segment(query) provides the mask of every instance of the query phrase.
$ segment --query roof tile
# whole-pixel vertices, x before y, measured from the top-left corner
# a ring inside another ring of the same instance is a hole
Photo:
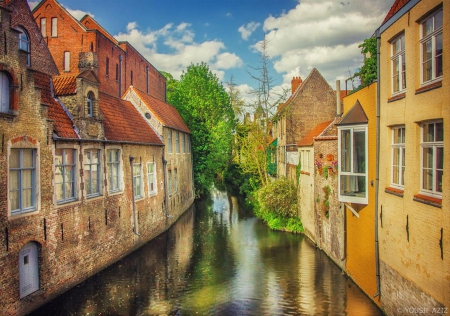
[[[162,141],[130,102],[104,93],[99,93],[99,106],[104,118],[104,124],[105,136],[107,140],[129,142],[143,143],[159,145],[163,145]]]
[[[382,24],[383,24],[386,22],[402,8],[409,0],[396,0],[390,9],[384,20]]]
[[[58,96],[63,95],[72,95],[76,94],[76,90],[77,86],[76,83],[77,75],[62,75],[60,76],[54,76],[53,79],[54,90],[54,94]]]
[[[302,139],[296,145],[300,147],[305,146],[312,146],[315,138],[321,134],[333,121],[333,120],[329,121],[328,121],[320,123],[315,127]]]

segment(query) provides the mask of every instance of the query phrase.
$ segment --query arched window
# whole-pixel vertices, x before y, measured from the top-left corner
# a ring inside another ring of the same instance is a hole
[[[16,31],[17,29],[20,33],[19,34],[19,49],[23,51],[27,52],[27,66],[30,66],[31,62],[30,55],[30,42],[29,37],[26,31],[21,27],[16,27]]]
[[[39,288],[39,273],[38,248],[37,244],[33,242],[30,242],[23,246],[19,253],[19,277],[20,295],[20,299],[38,290]]]
[[[94,116],[93,115],[94,97],[94,96],[93,92],[89,92],[87,98],[87,115],[90,117]]]
[[[8,77],[5,72],[0,72],[0,112],[7,113],[8,113],[9,109],[10,95],[10,82]]]

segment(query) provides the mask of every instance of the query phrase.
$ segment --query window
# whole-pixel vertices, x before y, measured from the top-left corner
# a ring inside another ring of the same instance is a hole
[[[76,199],[75,179],[76,169],[76,151],[73,149],[55,149],[55,185],[56,199],[58,203],[73,201]]]
[[[172,193],[172,171],[170,170],[168,170],[167,183],[167,192],[170,196]]]
[[[86,197],[91,197],[100,195],[100,188],[101,184],[100,177],[101,173],[100,162],[100,150],[94,149],[89,149],[84,151],[84,178],[86,193]]]
[[[186,153],[185,140],[185,135],[183,132],[182,137],[182,147],[181,145],[183,153]]]
[[[148,163],[147,166],[147,170],[148,186],[149,194],[155,194],[156,192],[156,169],[155,163]]]
[[[41,33],[43,37],[46,37],[47,29],[46,18],[42,18],[41,17],[40,22]]]
[[[19,49],[27,53],[27,66],[30,66],[31,62],[30,47],[30,42],[29,37],[27,33],[23,28],[17,26],[16,31],[17,29],[20,33],[19,34]]]
[[[119,79],[119,66],[116,62],[116,71],[115,78],[117,82]]]
[[[120,191],[121,188],[120,183],[120,150],[117,149],[107,150],[108,177],[109,191],[110,192],[115,192]]]
[[[174,169],[174,193],[178,193],[178,178],[177,169]]]
[[[422,65],[422,82],[426,82],[442,76],[443,72],[443,62],[442,58],[443,50],[443,35],[442,29],[443,11],[441,9],[425,19],[421,24],[421,37],[420,44],[421,42]]]
[[[191,150],[190,143],[190,137],[191,136],[187,135],[186,136],[187,151],[189,154]]]
[[[106,75],[108,78],[109,74],[109,59],[110,58],[106,57]]]
[[[133,85],[133,72],[131,69],[130,76],[130,84]]]
[[[57,25],[57,18],[52,18],[51,21],[52,22],[51,29],[51,37],[56,37],[58,36]]]
[[[443,161],[444,157],[443,152],[443,137],[444,133],[443,128],[443,121],[438,122],[427,122],[422,124],[421,151],[422,178],[421,192],[427,195],[442,196]]]
[[[70,70],[70,52],[64,52],[64,71],[69,72]]]
[[[172,130],[168,130],[168,141],[167,139],[168,145],[167,143],[168,147],[168,153],[172,153]]]
[[[9,165],[9,198],[11,209],[11,215],[32,211],[36,209],[36,200],[35,196],[36,182],[36,149],[11,149]]]
[[[142,180],[141,165],[139,164],[133,164],[133,181],[134,197],[137,198],[141,198],[143,197],[142,190]]]
[[[176,132],[176,153],[180,153],[180,133],[178,132]]]
[[[404,33],[398,37],[391,43],[392,51],[392,58],[391,56],[392,64],[392,89],[393,93],[398,93],[396,92],[402,91],[406,89],[406,74],[405,51],[405,44]]]
[[[404,185],[405,161],[405,127],[396,127],[392,129],[392,176],[391,183],[393,187],[398,187],[403,189]]]
[[[94,96],[93,92],[89,92],[87,96],[87,113],[88,117],[93,117],[94,98]]]
[[[6,73],[4,72],[0,72],[0,112],[7,113],[8,113],[9,109],[10,97],[10,82],[8,77]]]
[[[309,168],[310,150],[301,150],[300,155],[301,171],[310,172]]]
[[[353,126],[339,127],[339,160],[340,164],[339,195],[339,201],[366,204],[368,203],[367,190],[367,125],[363,126],[358,126]]]

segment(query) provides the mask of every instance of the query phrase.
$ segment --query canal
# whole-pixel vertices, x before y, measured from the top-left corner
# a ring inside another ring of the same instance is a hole
[[[259,220],[235,197],[215,189],[210,200],[196,204],[179,219],[169,230],[133,253],[37,310],[33,315],[267,315],[383,315],[380,311],[363,293],[327,256],[305,237],[301,235],[272,231]]]

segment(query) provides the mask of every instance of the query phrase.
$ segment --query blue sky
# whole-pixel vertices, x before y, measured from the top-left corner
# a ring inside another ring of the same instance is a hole
[[[244,95],[251,87],[255,88],[257,84],[247,72],[254,72],[250,67],[258,67],[260,60],[260,41],[266,36],[268,43],[267,53],[270,57],[270,74],[274,81],[275,88],[288,87],[293,76],[300,76],[305,79],[313,67],[317,68],[334,89],[336,79],[346,80],[362,64],[362,58],[358,45],[379,27],[394,0],[357,0],[353,1],[317,0],[120,0],[58,0],[76,19],[89,14],[117,39],[128,41],[136,48],[157,68],[168,72],[178,79],[184,69],[192,63],[207,62],[223,83],[229,81],[232,76]],[[39,1],[29,1],[31,8]]]

